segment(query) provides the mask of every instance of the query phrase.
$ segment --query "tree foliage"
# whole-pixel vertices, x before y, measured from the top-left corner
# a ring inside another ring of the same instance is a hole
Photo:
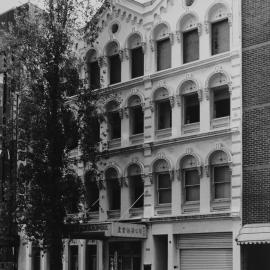
[[[95,7],[91,1],[75,0],[46,0],[44,3],[45,11],[34,7],[31,11],[28,4],[18,12],[8,39],[6,50],[12,57],[9,70],[13,70],[12,79],[17,83],[16,88],[20,98],[20,103],[18,111],[18,153],[19,161],[17,187],[17,221],[27,238],[42,245],[50,254],[50,270],[62,270],[62,253],[63,249],[62,240],[66,217],[72,211],[80,210],[79,202],[83,192],[82,182],[76,173],[74,161],[69,158],[69,151],[76,146],[79,140],[82,157],[82,162],[90,167],[91,171],[95,177],[99,176],[97,163],[99,152],[96,135],[97,119],[103,121],[97,110],[97,94],[86,87],[79,87],[79,68],[82,62],[74,50],[76,41],[82,36],[92,43],[98,34],[97,23],[89,23],[89,18],[95,14],[94,22],[101,13],[101,9],[96,13]],[[67,102],[67,95],[73,95],[77,93],[77,96]],[[76,109],[77,121],[74,116],[74,104]],[[102,8],[108,7],[107,1]],[[84,23],[85,27],[78,29]]]

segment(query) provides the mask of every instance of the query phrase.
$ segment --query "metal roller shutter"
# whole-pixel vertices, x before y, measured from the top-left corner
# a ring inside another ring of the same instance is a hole
[[[180,270],[232,270],[232,233],[210,233],[208,234],[194,234],[180,235],[178,239],[178,247],[180,250]]]

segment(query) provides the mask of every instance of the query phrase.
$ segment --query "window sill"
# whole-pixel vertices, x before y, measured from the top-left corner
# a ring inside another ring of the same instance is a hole
[[[142,207],[140,208],[131,208],[129,211],[130,217],[138,217],[143,215],[143,209]]]
[[[155,215],[171,215],[171,204],[161,204],[163,205],[159,205],[155,206]]]
[[[120,217],[120,210],[109,210],[108,209],[107,214],[108,219],[119,219]]]
[[[230,116],[225,116],[227,117],[216,118],[211,120],[211,127],[212,129],[225,128],[229,127],[230,123]]]
[[[183,134],[196,133],[198,133],[200,130],[200,122],[195,122],[197,123],[185,124],[182,128],[182,130]]]
[[[157,138],[160,139],[164,138],[169,137],[172,135],[172,130],[171,128],[168,128],[164,129],[156,130],[156,134],[155,132]]]
[[[130,138],[131,145],[132,144],[139,144],[143,143],[144,137],[144,133],[140,133],[140,134],[131,135]]]
[[[98,220],[99,218],[99,212],[97,211],[88,211],[87,213],[87,217],[92,220],[93,219]]]
[[[108,142],[108,147],[109,149],[121,147],[121,138],[117,139],[113,139],[109,141]]]
[[[211,202],[211,211],[221,211],[230,210],[231,202],[231,200],[229,199],[216,199],[212,201]]]
[[[184,202],[183,206],[182,207],[182,212],[184,213],[188,213],[199,212],[200,210],[200,201],[191,201],[187,202]]]

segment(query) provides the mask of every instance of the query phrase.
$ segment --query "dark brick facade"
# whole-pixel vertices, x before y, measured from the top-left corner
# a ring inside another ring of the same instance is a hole
[[[270,1],[260,0],[242,0],[242,18],[243,72],[243,224],[260,223],[270,223]]]

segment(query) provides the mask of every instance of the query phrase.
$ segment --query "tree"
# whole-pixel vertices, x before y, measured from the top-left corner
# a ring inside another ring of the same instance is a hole
[[[97,35],[98,29],[96,22],[103,9],[108,7],[109,3],[105,2],[96,14],[93,2],[80,0],[45,0],[44,4],[45,10],[36,9],[30,10],[30,5],[26,5],[17,12],[16,20],[12,27],[6,50],[12,57],[9,70],[13,70],[12,79],[16,84],[20,102],[18,112],[18,150],[19,162],[17,188],[17,223],[28,239],[41,245],[50,255],[50,270],[62,270],[63,234],[67,214],[72,210],[79,210],[79,202],[82,195],[82,185],[74,167],[68,156],[70,151],[78,142],[74,138],[80,138],[80,142],[83,162],[90,164],[91,171],[96,178],[99,174],[96,163],[98,159],[98,149],[94,138],[96,117],[99,117],[96,107],[97,94],[81,85],[80,92],[77,97],[78,121],[68,121],[72,116],[73,111],[72,102],[67,102],[66,96],[71,90],[74,94],[80,85],[78,68],[81,62],[74,51],[76,41],[82,35],[92,42]],[[78,31],[78,27],[85,21],[77,21],[78,12],[83,12],[88,18],[95,15],[91,23],[87,22],[86,26]]]

